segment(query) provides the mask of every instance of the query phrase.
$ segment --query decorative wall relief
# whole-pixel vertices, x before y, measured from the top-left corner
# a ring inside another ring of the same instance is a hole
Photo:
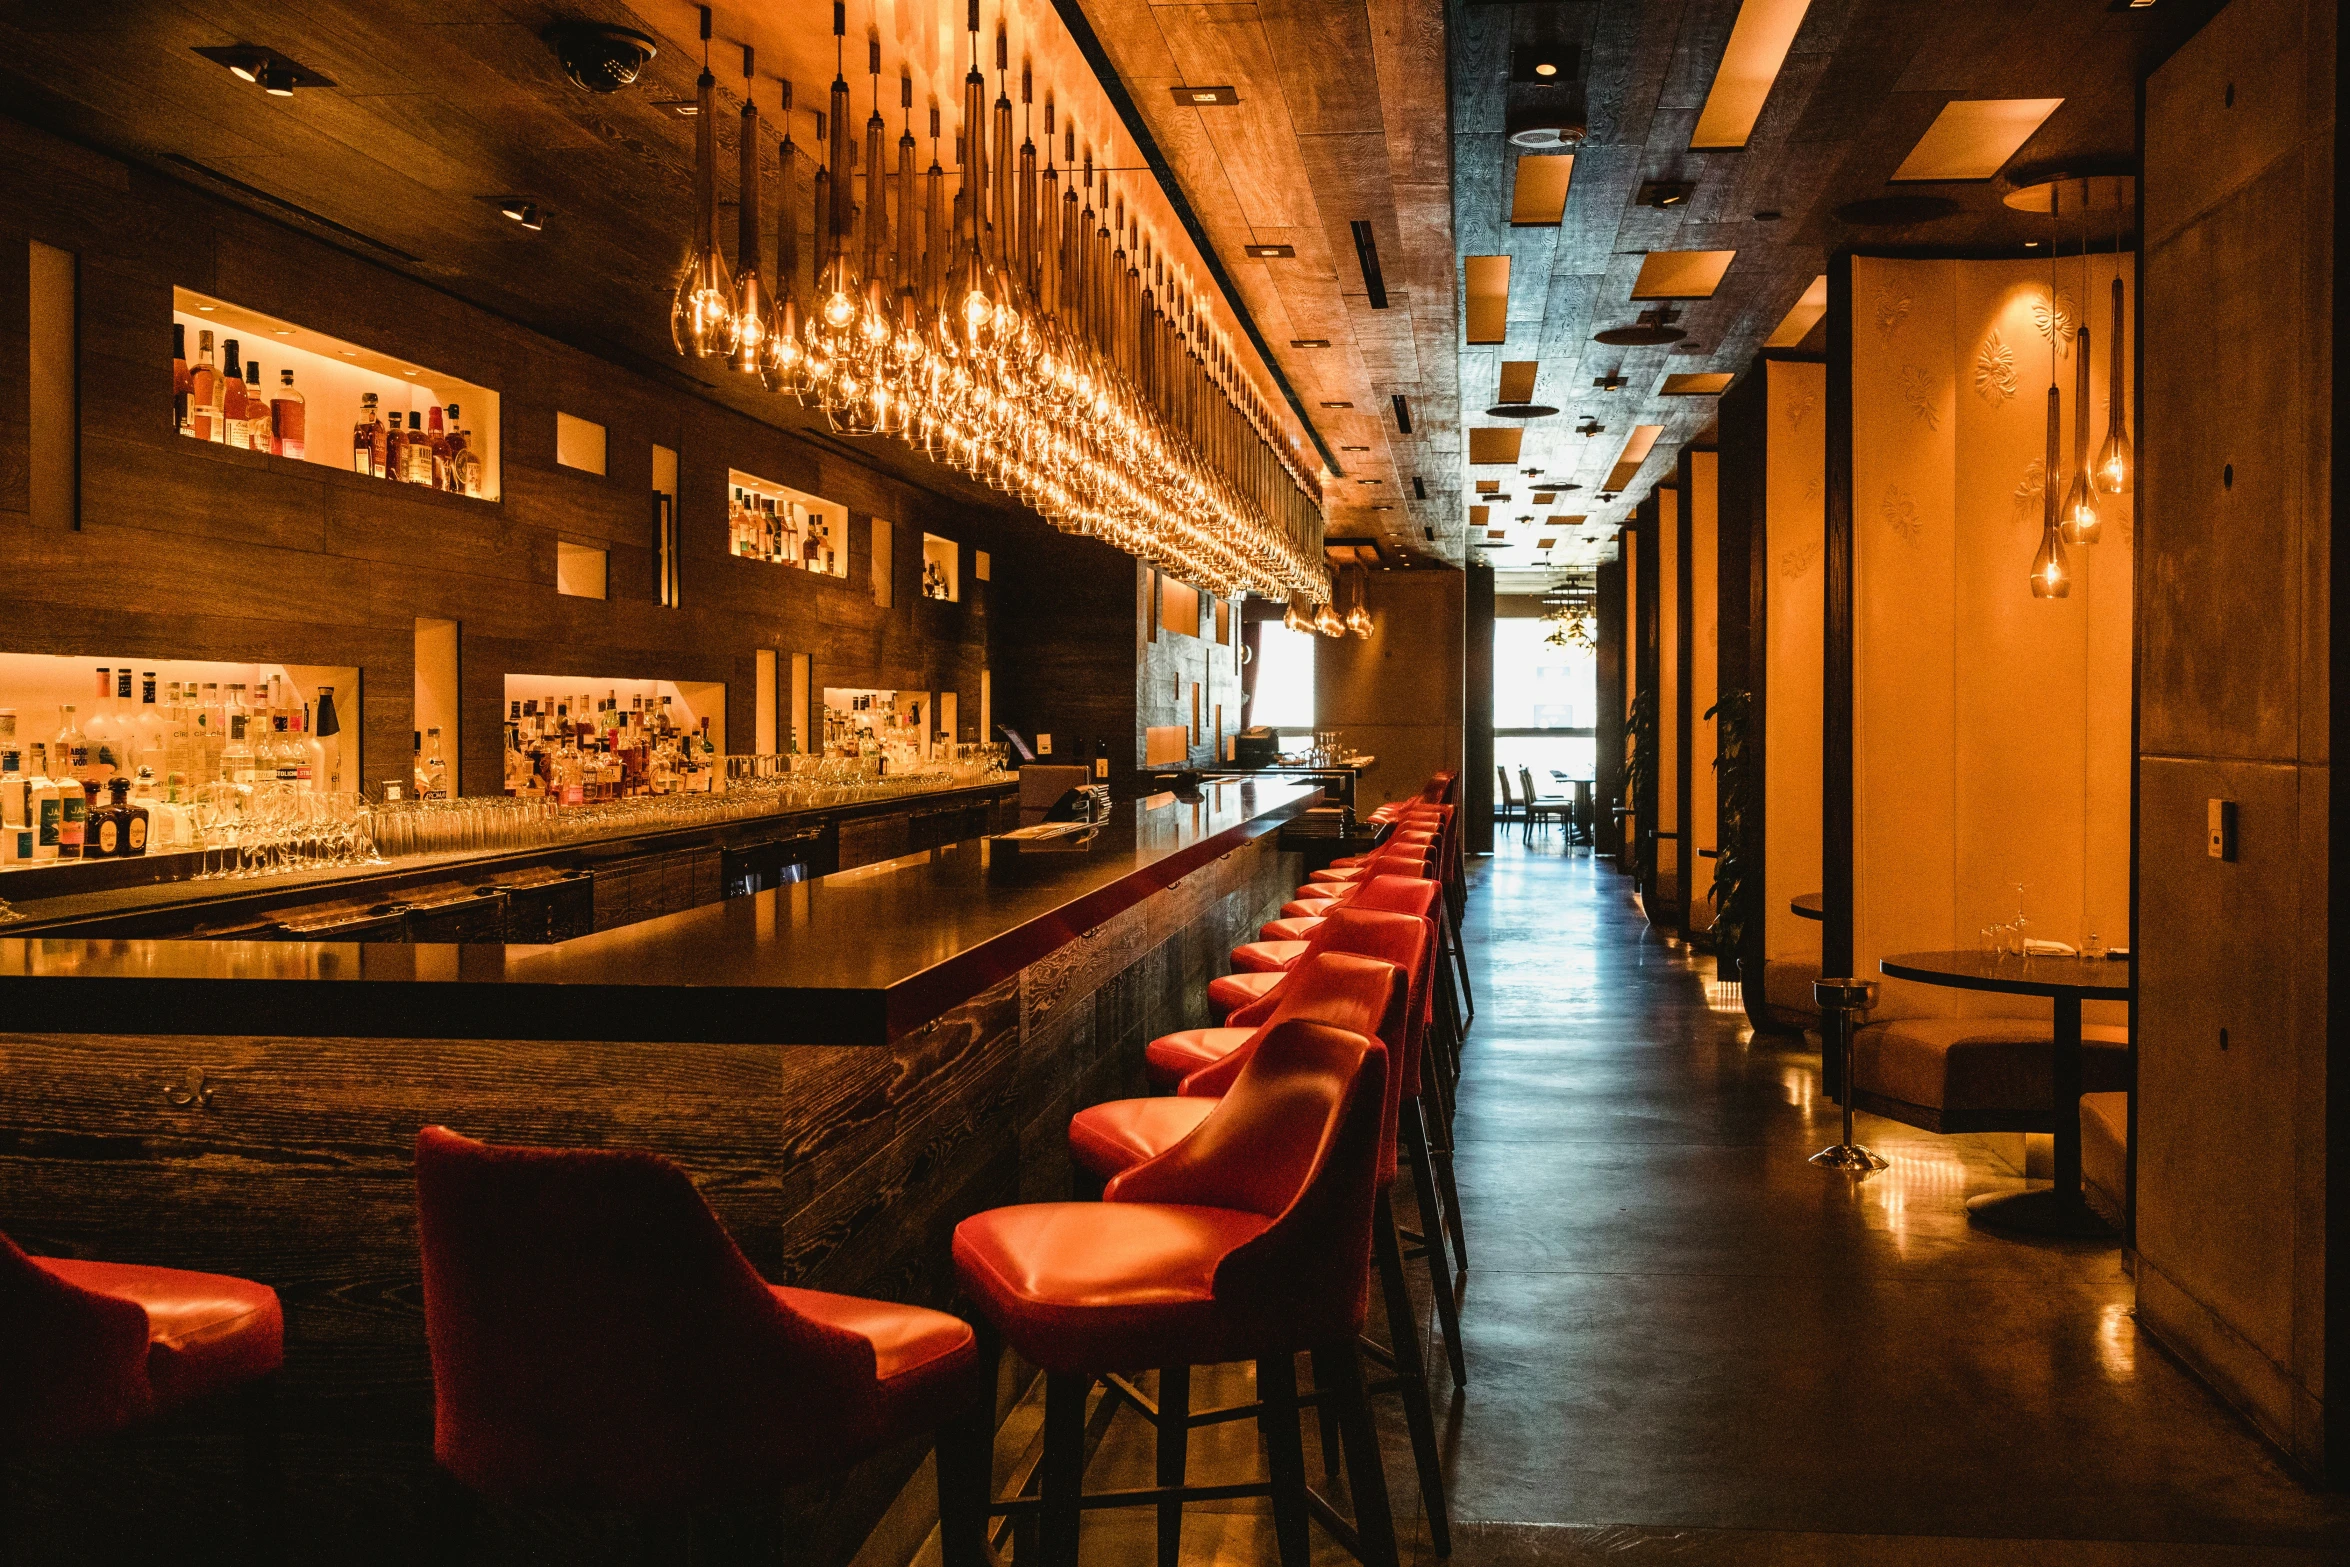
[[[2013,397],[2017,390],[2013,352],[2003,341],[1999,332],[1994,328],[1984,339],[1977,352],[1974,368],[1974,389],[1985,401],[1995,405]]]
[[[1815,474],[1808,482],[1805,489],[1804,498],[1808,501],[1818,502],[1824,500],[1825,477]]]
[[[2069,355],[2077,317],[2077,300],[2069,290],[2057,292],[2053,299],[2045,292],[2034,296],[2031,313],[2035,329],[2045,339],[2052,341],[2059,357]]]
[[[1779,559],[1781,577],[1791,580],[1799,578],[1808,573],[1820,555],[1823,546],[1820,540],[1813,540],[1790,548],[1782,552]]]
[[[1890,531],[1906,543],[1914,543],[1923,529],[1914,501],[1899,485],[1889,486],[1880,507],[1880,516]]]
[[[1889,286],[1876,291],[1874,302],[1875,321],[1880,334],[1889,337],[1898,329],[1909,313],[1912,305],[1912,297]]]
[[[1938,429],[1938,413],[1935,406],[1935,388],[1933,375],[1924,368],[1905,364],[1900,373],[1900,388],[1904,400],[1912,412],[1930,431]]]
[[[1791,427],[1800,427],[1803,421],[1817,405],[1818,400],[1817,395],[1807,392],[1789,399],[1786,405],[1787,420]]]
[[[2027,523],[2037,526],[2043,521],[2043,494],[2045,483],[2044,459],[2036,457],[2029,462],[2013,495],[2013,511],[2015,521],[2020,524]]]

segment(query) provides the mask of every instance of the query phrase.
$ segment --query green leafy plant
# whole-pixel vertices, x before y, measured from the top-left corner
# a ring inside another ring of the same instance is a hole
[[[1742,690],[1725,691],[1704,716],[1717,724],[1714,764],[1718,789],[1716,836],[1717,851],[1711,896],[1716,913],[1711,935],[1716,955],[1734,964],[1743,950],[1760,885],[1753,879],[1755,806],[1759,772],[1749,748],[1752,703],[1751,694]]]
[[[1656,706],[1650,692],[1637,692],[1628,708],[1625,729],[1625,805],[1640,812],[1643,797],[1652,783],[1652,758],[1655,753]],[[1644,813],[1633,819],[1640,830],[1635,842],[1635,861],[1644,869],[1650,863],[1651,845],[1646,835],[1647,821]]]

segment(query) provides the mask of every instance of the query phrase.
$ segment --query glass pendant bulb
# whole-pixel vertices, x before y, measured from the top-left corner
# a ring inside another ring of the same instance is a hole
[[[745,103],[741,114],[737,259],[728,323],[728,365],[741,374],[762,374],[767,364],[766,344],[773,317],[773,299],[762,275],[759,217],[759,114],[749,92],[754,76],[754,52],[747,44],[744,49]]]
[[[673,296],[672,343],[681,355],[711,357],[727,351],[732,311],[732,280],[716,242],[715,175],[715,79],[706,64],[711,15],[705,6],[700,14],[706,61],[697,82],[697,93],[694,248]]]
[[[2088,420],[2090,332],[2084,325],[2075,332],[2076,372],[2073,465],[2059,520],[2059,528],[2064,544],[2095,545],[2100,534],[2100,521],[2096,506],[2096,490],[2088,455]]]
[[[1311,623],[1301,611],[1299,598],[1292,594],[1283,616],[1283,626],[1291,632],[1302,632],[1311,628]]]
[[[2111,289],[2110,359],[2108,381],[2109,427],[2095,463],[2096,488],[2108,494],[2125,494],[2131,483],[2133,457],[2126,416],[2127,397],[2122,344],[2125,302],[2124,284],[2117,271]]]
[[[1316,631],[1325,636],[1335,638],[1344,634],[1345,625],[1331,604],[1326,601],[1315,609],[1313,625]]]
[[[2046,398],[2046,449],[2043,466],[2043,528],[2040,544],[2032,562],[2030,586],[2034,599],[2064,598],[2069,594],[2070,574],[2057,521],[2056,478],[2060,461],[2060,392],[2052,380]]]

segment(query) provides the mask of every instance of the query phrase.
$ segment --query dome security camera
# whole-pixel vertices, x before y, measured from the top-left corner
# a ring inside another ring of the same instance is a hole
[[[610,94],[635,84],[642,70],[658,51],[650,36],[632,29],[608,24],[585,22],[562,22],[550,27],[545,34],[571,80],[580,87],[596,94]]]

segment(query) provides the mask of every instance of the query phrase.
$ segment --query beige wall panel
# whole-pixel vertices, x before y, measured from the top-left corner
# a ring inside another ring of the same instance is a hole
[[[1718,452],[1702,451],[1689,454],[1689,478],[1691,643],[1690,704],[1686,732],[1690,749],[1690,816],[1686,837],[1691,863],[1691,904],[1686,924],[1692,931],[1711,928],[1714,913],[1711,896],[1715,861],[1696,852],[1717,847],[1717,797],[1713,765],[1716,753],[1716,723],[1704,717],[1715,705],[1718,686]]]
[[[1658,540],[1657,565],[1658,750],[1656,779],[1657,821],[1651,824],[1659,834],[1679,831],[1677,776],[1684,724],[1678,697],[1680,671],[1678,589],[1680,577],[1679,496],[1676,490],[1660,488],[1656,491]],[[1682,856],[1680,839],[1659,837],[1656,841],[1655,868],[1660,885],[1673,883]]]
[[[1357,812],[1416,793],[1432,772],[1462,766],[1466,658],[1464,576],[1457,572],[1378,572],[1367,577],[1366,601],[1376,627],[1369,640],[1346,636],[1319,642],[1316,660],[1316,717],[1318,727],[1339,730],[1349,744],[1378,758],[1358,783]]]
[[[1824,612],[1825,365],[1775,361],[1767,364],[1766,568],[1765,863],[1764,916],[1766,957],[1820,957],[1821,924],[1792,914],[1789,900],[1821,891],[1823,618]]]

